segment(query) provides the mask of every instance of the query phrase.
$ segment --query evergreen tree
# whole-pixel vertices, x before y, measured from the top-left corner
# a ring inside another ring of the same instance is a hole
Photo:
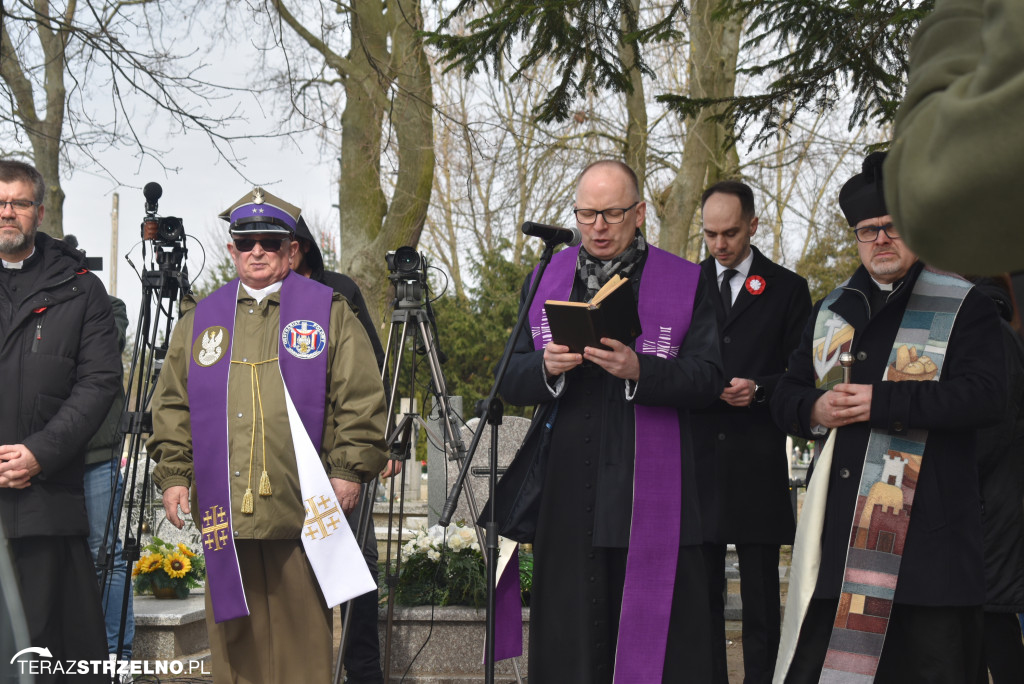
[[[521,263],[517,264],[506,258],[502,252],[507,252],[507,242],[505,248],[484,253],[473,266],[474,279],[477,284],[468,290],[468,297],[461,298],[454,295],[444,295],[433,303],[438,326],[440,347],[449,358],[444,368],[450,394],[463,396],[468,420],[476,401],[487,397],[494,380],[494,373],[516,321],[518,312],[520,288],[535,259],[525,256]],[[514,407],[506,405],[506,414],[523,415],[529,412],[530,407]]]
[[[853,233],[842,216],[836,214],[831,222],[816,230],[805,254],[798,262],[795,270],[807,279],[810,290],[812,301],[817,302],[850,277],[861,264],[856,240]]]
[[[722,115],[738,122],[740,130],[751,123],[760,121],[759,136],[792,122],[799,113],[808,109],[831,109],[846,89],[855,95],[848,123],[850,129],[871,121],[880,124],[891,123],[905,94],[910,41],[920,21],[934,7],[934,0],[724,0],[719,10],[720,15],[739,14],[748,18],[746,49],[764,48],[768,58],[737,70],[767,84],[758,92],[721,101],[668,95],[659,98],[682,115],[688,116],[710,105],[722,103],[728,105]]]
[[[717,116],[736,121],[740,131],[753,122],[761,123],[760,136],[775,130],[809,108],[830,108],[846,88],[856,95],[849,125],[872,120],[881,123],[891,122],[904,92],[910,39],[923,16],[932,9],[935,0],[723,0],[716,15],[722,19],[737,14],[746,19],[747,48],[764,48],[765,59],[739,69],[765,85],[753,94],[722,99],[679,94],[663,94],[659,98],[683,117],[694,117],[701,109],[720,104],[728,105]],[[661,41],[680,40],[689,4],[677,0],[665,6],[642,8],[637,13],[629,2],[597,2],[593,0],[566,0],[560,3],[462,0],[431,38],[450,68],[463,68],[468,75],[482,68],[499,75],[515,54],[514,80],[527,68],[545,58],[558,64],[560,79],[534,113],[542,121],[563,121],[573,113],[572,102],[585,93],[602,91],[629,92],[631,80],[614,47],[621,41],[636,48],[637,66],[646,76],[655,77],[644,59],[648,48]],[[466,18],[466,28],[459,36],[448,32],[456,18]]]

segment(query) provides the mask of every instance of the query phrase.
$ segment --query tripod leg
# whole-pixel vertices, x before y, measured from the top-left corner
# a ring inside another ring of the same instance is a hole
[[[391,651],[393,635],[393,623],[395,602],[401,563],[402,528],[404,518],[404,497],[400,498],[398,518],[398,530],[395,545],[395,564],[391,566],[392,536],[394,525],[395,480],[400,480],[399,491],[404,491],[406,472],[403,468],[399,478],[392,477],[390,482],[389,509],[388,521],[389,523],[385,558],[386,576],[386,584],[388,588],[388,597],[385,636],[384,671],[384,682],[390,682],[391,658]],[[402,420],[408,420],[408,415]]]
[[[379,640],[377,633],[377,591],[349,600],[344,606],[342,630],[335,669],[334,684],[340,682],[342,669],[348,656],[359,657],[361,661],[355,664],[361,669],[357,674],[360,678],[377,679],[381,677]],[[376,580],[377,576],[377,554],[375,537],[372,533],[372,515],[377,483],[375,478],[372,482],[363,485],[360,503],[355,515],[348,516],[348,521],[363,553],[369,570]],[[350,649],[350,636],[352,641]]]

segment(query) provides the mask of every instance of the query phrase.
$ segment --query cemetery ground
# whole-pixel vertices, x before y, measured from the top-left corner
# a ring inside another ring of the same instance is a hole
[[[726,650],[730,682],[741,682],[743,678],[743,666],[741,626],[739,621],[729,620],[726,625],[728,643]],[[160,683],[176,683],[185,684],[213,682],[211,674],[206,676],[183,678],[159,678]],[[340,610],[335,610],[335,649],[338,648],[341,630]],[[151,682],[155,683],[159,680],[155,678],[142,676],[134,680],[139,683]],[[495,681],[501,684],[510,684],[514,679],[496,677]],[[401,681],[401,673],[392,673],[392,681],[396,682]],[[524,682],[528,682],[525,671],[523,675]],[[481,673],[480,681],[484,680]]]
[[[726,651],[729,679],[733,682],[743,682],[743,662],[741,624],[739,619],[726,619],[726,632],[727,642]],[[214,681],[211,675],[171,678],[165,677],[139,676],[134,680],[139,683],[150,682],[163,684],[173,682],[181,684]],[[739,595],[738,579],[734,578],[735,569],[731,570],[728,582],[730,598],[727,607],[727,617],[737,617],[736,605]],[[405,678],[405,682],[431,682],[431,684],[441,684],[445,682],[458,682],[483,681],[483,673],[482,669],[479,677],[442,679],[432,678],[428,680],[410,676]],[[335,655],[339,644],[341,633],[341,611],[337,608],[334,613]],[[781,564],[784,571],[788,571],[790,559],[790,547],[783,547]],[[503,675],[495,677],[495,681],[501,684],[507,684],[515,681],[513,677]],[[403,681],[403,672],[393,671],[391,675],[391,681],[396,682]],[[784,580],[781,584],[783,606],[785,603],[788,582]],[[211,671],[207,651],[200,657],[205,657],[207,664],[204,670]],[[524,664],[522,674],[524,682],[528,681],[526,675]],[[381,652],[383,658],[384,644],[382,639]]]

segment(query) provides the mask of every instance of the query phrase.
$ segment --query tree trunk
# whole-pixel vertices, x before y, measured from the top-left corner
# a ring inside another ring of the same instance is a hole
[[[431,73],[419,32],[423,25],[419,0],[402,0],[389,6],[378,0],[358,0],[352,4],[352,74],[345,80],[346,106],[342,118],[342,168],[339,189],[342,243],[341,268],[360,285],[372,315],[380,320],[384,312],[388,284],[384,253],[404,245],[417,247],[424,223],[432,189],[434,166]],[[390,126],[388,144],[396,147],[397,173],[389,205],[386,199],[380,170],[384,125]],[[391,51],[386,50],[390,38]]]
[[[63,237],[63,202],[65,196],[60,184],[60,153],[66,102],[66,90],[64,80],[66,62],[65,49],[68,38],[67,28],[71,25],[76,5],[73,1],[68,4],[65,15],[55,20],[51,15],[49,3],[44,0],[36,0],[34,9],[38,18],[35,28],[44,60],[44,79],[45,113],[41,118],[35,106],[32,84],[26,76],[26,71],[11,41],[8,24],[9,19],[0,12],[0,77],[13,95],[17,118],[21,120],[32,147],[33,164],[43,177],[47,188],[43,202],[45,207],[44,220],[39,229],[55,238]]]
[[[389,285],[384,253],[404,245],[416,247],[423,227],[432,189],[434,166],[431,75],[421,36],[423,22],[419,0],[354,0],[348,5],[351,52],[346,58],[332,51],[315,32],[302,25],[281,0],[272,0],[272,7],[294,32],[323,57],[328,68],[338,74],[345,90],[345,105],[341,118],[341,168],[338,192],[341,236],[339,267],[359,284],[372,316],[381,321]],[[389,163],[382,168],[382,159],[387,150]]]
[[[666,191],[664,213],[661,217],[660,248],[693,260],[699,259],[701,243],[700,231],[695,229],[693,221],[704,187],[735,173],[739,165],[738,155],[732,140],[733,124],[712,120],[719,108],[704,109],[695,119],[689,121],[681,164],[671,185]],[[689,83],[690,96],[697,98],[720,98],[734,96],[737,58],[743,21],[737,17],[720,20],[712,17],[719,0],[695,0],[691,5]]]
[[[624,70],[630,74],[631,89],[626,93],[627,125],[624,155],[624,160],[636,173],[642,198],[645,183],[646,171],[648,128],[648,120],[642,75],[636,67],[637,55],[635,44],[624,45],[620,42],[618,49]],[[637,28],[635,20],[639,11],[639,0],[629,0],[632,10],[632,15],[623,11],[621,26],[626,33],[636,32]]]

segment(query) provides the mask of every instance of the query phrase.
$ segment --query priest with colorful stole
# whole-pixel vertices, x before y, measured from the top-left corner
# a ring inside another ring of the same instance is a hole
[[[724,389],[715,311],[697,265],[649,245],[640,229],[647,214],[635,173],[623,162],[603,159],[586,167],[578,179],[574,212],[583,245],[558,252],[544,273],[529,313],[530,326],[520,335],[500,392],[512,404],[537,404],[529,435],[495,495],[500,524],[507,536],[534,543],[534,575],[531,599],[529,678],[531,684],[578,682],[710,682],[709,612],[692,444],[690,410],[710,404]],[[586,347],[581,355],[554,341],[542,306],[547,299],[587,301],[615,274],[626,278],[636,300],[643,334],[630,345],[607,337],[600,341],[608,348]],[[509,529],[504,511],[529,508],[517,531]],[[523,465],[528,465],[527,487],[515,483]]]
[[[985,586],[982,557],[981,502],[974,453],[975,429],[996,422],[1004,411],[1007,393],[999,323],[993,303],[963,278],[929,268],[909,250],[886,207],[882,176],[883,153],[874,153],[842,188],[838,201],[855,235],[862,264],[849,279],[817,304],[770,405],[776,422],[783,430],[825,444],[816,458],[799,520],[775,682],[826,682],[959,683],[975,681],[980,667]],[[970,240],[970,226],[963,226],[963,240]]]
[[[152,405],[153,434],[146,447],[157,462],[153,478],[162,491],[166,517],[180,529],[181,514],[191,514],[199,532],[207,569],[206,612],[215,681],[264,683],[330,680],[333,665],[332,608],[376,586],[343,515],[357,505],[361,482],[372,480],[385,464],[386,401],[370,341],[347,301],[328,287],[289,271],[297,246],[294,233],[300,209],[257,187],[220,216],[230,223],[231,242],[227,246],[239,277],[199,301],[184,297]]]

